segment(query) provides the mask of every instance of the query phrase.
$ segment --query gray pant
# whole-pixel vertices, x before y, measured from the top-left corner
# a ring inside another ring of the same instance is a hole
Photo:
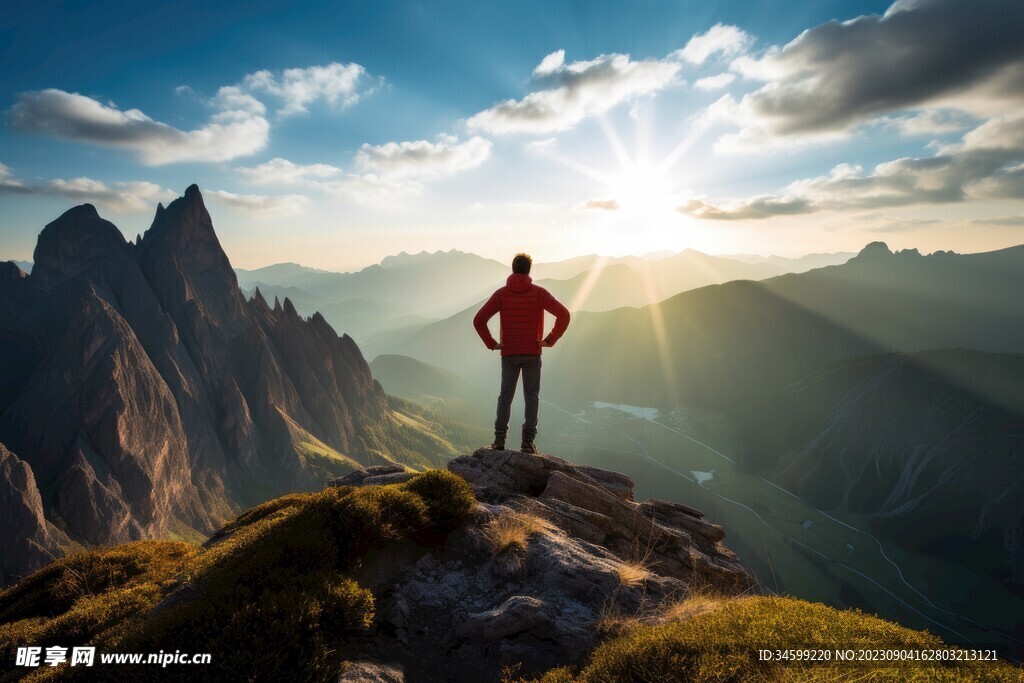
[[[504,438],[507,433],[512,404],[520,374],[522,374],[525,403],[525,419],[522,430],[523,440],[532,442],[537,433],[541,371],[541,355],[509,355],[501,357],[501,387],[497,402],[495,429],[496,436]]]

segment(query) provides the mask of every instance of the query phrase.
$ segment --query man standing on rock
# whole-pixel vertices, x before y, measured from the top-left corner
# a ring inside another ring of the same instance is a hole
[[[513,272],[508,278],[505,286],[497,290],[477,313],[473,321],[474,327],[488,349],[501,349],[501,386],[498,398],[493,449],[504,450],[512,403],[520,373],[522,373],[525,402],[525,419],[522,429],[521,451],[525,453],[538,453],[534,442],[537,432],[541,370],[541,347],[552,347],[566,330],[570,321],[570,312],[545,289],[533,284],[530,275],[532,260],[528,254],[520,253],[515,256],[512,263]],[[496,313],[500,314],[500,343],[494,340],[487,323]],[[552,313],[556,319],[552,331],[544,337],[544,310]]]

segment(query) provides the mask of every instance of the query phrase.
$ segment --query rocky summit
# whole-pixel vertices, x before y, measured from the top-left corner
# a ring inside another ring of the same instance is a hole
[[[363,465],[385,463],[407,445],[406,427],[392,416],[385,394],[351,337],[338,335],[319,314],[303,319],[288,299],[270,305],[258,291],[247,301],[219,241],[198,187],[193,186],[167,207],[159,206],[151,228],[131,243],[89,203],[70,209],[40,232],[30,276],[11,263],[0,263],[0,505],[16,523],[0,527],[4,584],[40,566],[45,559],[77,547],[150,538],[202,538],[239,510],[289,491],[319,488],[324,480]]]
[[[703,513],[685,505],[657,500],[633,501],[631,480],[623,474],[573,463],[550,455],[480,449],[472,455],[452,459],[447,469],[468,481],[478,502],[468,522],[450,535],[443,547],[425,551],[408,544],[368,554],[356,575],[361,584],[372,587],[377,603],[376,633],[362,658],[350,662],[342,681],[497,680],[508,666],[523,674],[581,661],[601,637],[601,624],[665,613],[665,607],[698,592],[729,596],[756,592],[758,582],[723,542],[723,528],[703,520]],[[331,486],[362,486],[403,482],[416,475],[392,466],[356,472],[331,482]]]
[[[126,666],[104,672],[110,680],[238,681],[339,681],[343,683],[527,683],[850,680],[1024,681],[1022,669],[1002,662],[974,660],[849,662],[760,657],[759,648],[784,650],[799,644],[811,649],[933,650],[947,646],[929,631],[915,631],[857,610],[842,610],[793,598],[762,595],[752,575],[723,544],[723,530],[686,505],[634,500],[629,477],[551,457],[485,449],[451,460],[448,468],[414,472],[393,464],[376,465],[336,478],[319,491],[282,496],[243,512],[200,545],[175,541],[140,541],[73,554],[53,562],[0,593],[0,660],[11,661],[24,642],[90,645],[105,653],[173,651],[212,653],[213,666]],[[83,668],[64,665],[34,671],[27,680],[81,680]],[[8,457],[2,482],[20,486],[26,471]],[[39,513],[23,509],[18,522],[41,536]],[[22,670],[15,669],[0,681],[21,680]]]

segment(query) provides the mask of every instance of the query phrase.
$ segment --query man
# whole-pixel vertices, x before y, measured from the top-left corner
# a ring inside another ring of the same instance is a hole
[[[520,253],[515,256],[512,263],[513,272],[508,278],[505,286],[497,290],[477,313],[473,321],[474,327],[488,349],[501,351],[501,389],[498,397],[494,440],[490,448],[504,450],[512,403],[520,373],[522,373],[525,404],[525,419],[522,429],[522,444],[520,450],[524,453],[538,453],[534,441],[537,433],[542,347],[552,347],[567,329],[570,319],[570,312],[545,289],[533,284],[530,275],[532,260],[528,254]],[[487,323],[496,313],[500,314],[500,343],[494,340]],[[544,310],[552,313],[556,319],[553,330],[544,338]]]

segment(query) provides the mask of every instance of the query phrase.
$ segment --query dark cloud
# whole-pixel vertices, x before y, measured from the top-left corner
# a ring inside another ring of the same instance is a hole
[[[984,115],[1024,104],[1024,3],[1019,0],[921,0],[908,2],[900,0],[882,16],[863,16],[847,22],[832,21],[808,30],[780,50],[758,59],[739,59],[733,66],[747,76],[767,81],[765,86],[745,97],[742,105],[766,131],[780,135],[816,133],[846,129],[860,122],[885,113],[941,103]]]
[[[680,212],[691,215],[698,218],[710,220],[734,220],[761,219],[781,215],[792,215],[808,213],[814,210],[810,203],[806,200],[794,197],[783,197],[779,198],[764,196],[736,203],[730,206],[717,206],[699,199],[690,200],[676,209]]]

